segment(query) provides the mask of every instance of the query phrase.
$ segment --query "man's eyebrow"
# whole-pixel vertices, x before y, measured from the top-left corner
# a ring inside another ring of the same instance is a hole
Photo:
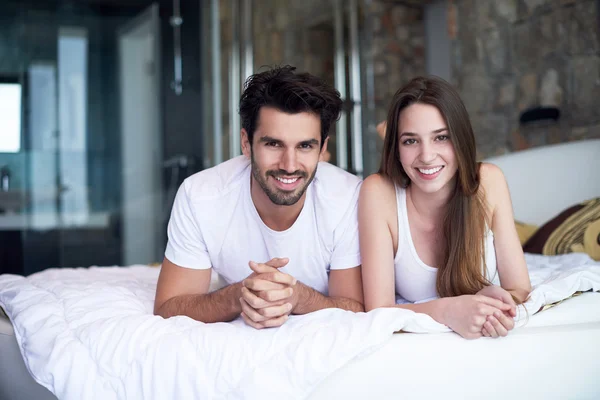
[[[281,144],[285,143],[281,140],[268,136],[264,136],[259,139],[259,142],[272,142],[280,144]],[[320,144],[318,140],[313,138],[314,139],[311,139],[299,142],[299,145],[316,145]]]
[[[258,141],[263,142],[269,142],[284,143],[281,140],[273,138],[269,136],[264,136],[258,139],[260,140]]]
[[[316,139],[312,139],[308,140],[300,142],[300,145],[318,145],[319,143],[320,142]]]

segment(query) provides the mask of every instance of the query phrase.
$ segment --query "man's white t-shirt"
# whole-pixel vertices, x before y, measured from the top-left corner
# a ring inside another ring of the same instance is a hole
[[[329,163],[319,163],[315,177],[307,189],[305,203],[297,219],[291,227],[284,231],[275,231],[266,226],[260,217],[251,198],[251,163],[245,156],[240,156],[188,177],[180,187],[175,199],[168,227],[168,242],[165,255],[168,260],[182,267],[194,269],[207,269],[212,267],[229,284],[240,282],[252,273],[248,261],[265,262],[276,257],[288,257],[290,262],[281,270],[323,294],[328,294],[328,274],[331,269],[349,269],[360,265],[357,211],[357,203],[361,179]]]

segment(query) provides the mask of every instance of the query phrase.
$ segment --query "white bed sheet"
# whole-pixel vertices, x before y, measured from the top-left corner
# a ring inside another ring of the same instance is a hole
[[[396,334],[380,348],[366,356],[352,361],[322,382],[308,399],[321,400],[337,398],[352,399],[400,399],[600,399],[600,293],[585,293],[531,317],[527,325],[513,331],[506,338],[466,341],[454,334]]]

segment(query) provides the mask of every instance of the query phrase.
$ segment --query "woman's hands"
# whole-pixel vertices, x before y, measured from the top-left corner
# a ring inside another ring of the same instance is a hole
[[[463,337],[469,339],[474,339],[479,337],[497,335],[493,337],[504,336],[514,327],[514,322],[510,314],[511,310],[513,306],[499,299],[490,297],[479,293],[475,295],[466,295],[448,298],[444,299],[446,303],[443,313],[443,320],[446,325]]]
[[[514,317],[517,315],[516,310],[516,304],[511,294],[500,286],[494,285],[490,285],[479,291],[477,294],[482,295],[499,300],[506,304],[511,306],[510,310],[502,314],[498,317],[494,315],[488,316],[488,320],[484,324],[482,330],[483,336],[496,338],[500,336],[506,336],[510,330],[514,328]]]

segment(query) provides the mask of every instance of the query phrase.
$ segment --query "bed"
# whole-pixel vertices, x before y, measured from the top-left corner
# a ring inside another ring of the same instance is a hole
[[[488,339],[471,342],[462,340],[455,335],[440,334],[418,335],[396,335],[379,350],[363,358],[355,360],[333,374],[322,383],[310,398],[314,400],[338,397],[357,398],[392,398],[403,393],[418,394],[418,398],[506,399],[533,398],[546,399],[600,399],[600,382],[597,378],[600,370],[600,293],[586,293],[532,317],[527,324],[501,340]],[[581,201],[600,196],[600,140],[588,140],[542,147],[508,154],[484,160],[501,167],[509,185],[516,220],[540,226],[566,208]]]
[[[177,329],[158,319],[140,320],[140,326],[127,331],[120,326],[136,322],[123,320],[111,328],[111,334],[141,335],[134,338],[122,336],[120,340],[131,344],[126,355],[119,354],[117,344],[113,345],[112,359],[97,353],[91,371],[76,367],[91,349],[84,350],[75,360],[64,361],[59,352],[47,352],[45,343],[23,338],[36,338],[35,333],[23,332],[24,318],[39,318],[39,312],[53,312],[49,306],[29,315],[22,310],[10,308],[19,331],[17,336],[9,319],[0,313],[0,399],[56,399],[54,395],[37,381],[54,390],[62,398],[232,398],[298,398],[320,399],[341,398],[487,398],[568,398],[589,399],[600,398],[600,381],[596,378],[600,367],[600,293],[600,281],[581,268],[588,292],[563,301],[560,305],[528,317],[507,338],[466,341],[438,326],[425,316],[399,310],[379,310],[356,317],[340,311],[325,310],[307,318],[290,319],[286,331],[247,332],[241,324],[215,324],[209,328],[213,337],[208,344],[192,340],[195,349],[202,349],[209,361],[202,371],[205,385],[212,391],[175,391],[197,377],[181,376],[158,387],[132,350],[133,346],[148,352],[151,347],[153,360],[166,359],[191,336],[181,334],[196,328],[194,321],[181,317],[176,319]],[[600,195],[600,140],[586,140],[518,152],[486,160],[502,167],[512,194],[516,220],[540,225],[568,206]],[[151,312],[152,283],[159,270],[141,266],[128,269],[90,269],[85,278],[114,274],[114,291],[104,295],[116,302],[122,301],[125,317],[129,305],[123,301],[134,292],[137,312]],[[224,337],[230,338],[223,346],[238,348],[238,352],[263,358],[259,368],[249,369],[242,366],[256,365],[246,358],[236,359],[231,371],[222,370],[227,360],[213,347]],[[130,358],[131,370],[116,380],[108,379],[92,391],[94,373],[108,375],[104,370],[120,356]],[[80,329],[82,343],[95,334],[81,321],[93,323],[94,312],[87,312],[72,329]],[[547,273],[546,260],[540,256],[528,256],[528,262],[539,263],[540,283],[559,273]],[[24,296],[27,291],[19,279],[2,281],[16,288],[13,297]],[[55,367],[45,371],[40,365],[35,355],[46,354]],[[200,362],[180,355],[174,362],[192,369]],[[36,329],[52,330],[53,324],[40,318]],[[167,341],[168,333],[172,333],[168,351],[161,352],[159,340]],[[106,349],[105,338],[97,338],[93,350]],[[306,334],[293,342],[286,339],[303,328]],[[142,383],[140,390],[132,393],[129,380]],[[290,349],[304,357],[280,358]],[[134,282],[130,294],[118,282]],[[56,380],[65,373],[72,386]],[[554,258],[548,265],[575,261]],[[552,303],[551,292],[547,292],[543,303]],[[162,366],[154,366],[153,372],[165,374]],[[79,279],[83,271],[73,271],[72,279]],[[21,353],[26,349],[29,353],[25,364]],[[45,280],[60,272],[48,271]],[[72,381],[82,380],[80,387],[73,387]],[[237,336],[245,338],[242,345],[234,340]],[[148,344],[154,336],[156,349]],[[221,390],[227,384],[236,390]],[[166,384],[172,391],[161,392]],[[328,325],[322,321],[335,321],[335,325]],[[400,330],[413,333],[391,334]],[[71,311],[80,309],[79,302]],[[581,257],[581,264],[589,263]]]

